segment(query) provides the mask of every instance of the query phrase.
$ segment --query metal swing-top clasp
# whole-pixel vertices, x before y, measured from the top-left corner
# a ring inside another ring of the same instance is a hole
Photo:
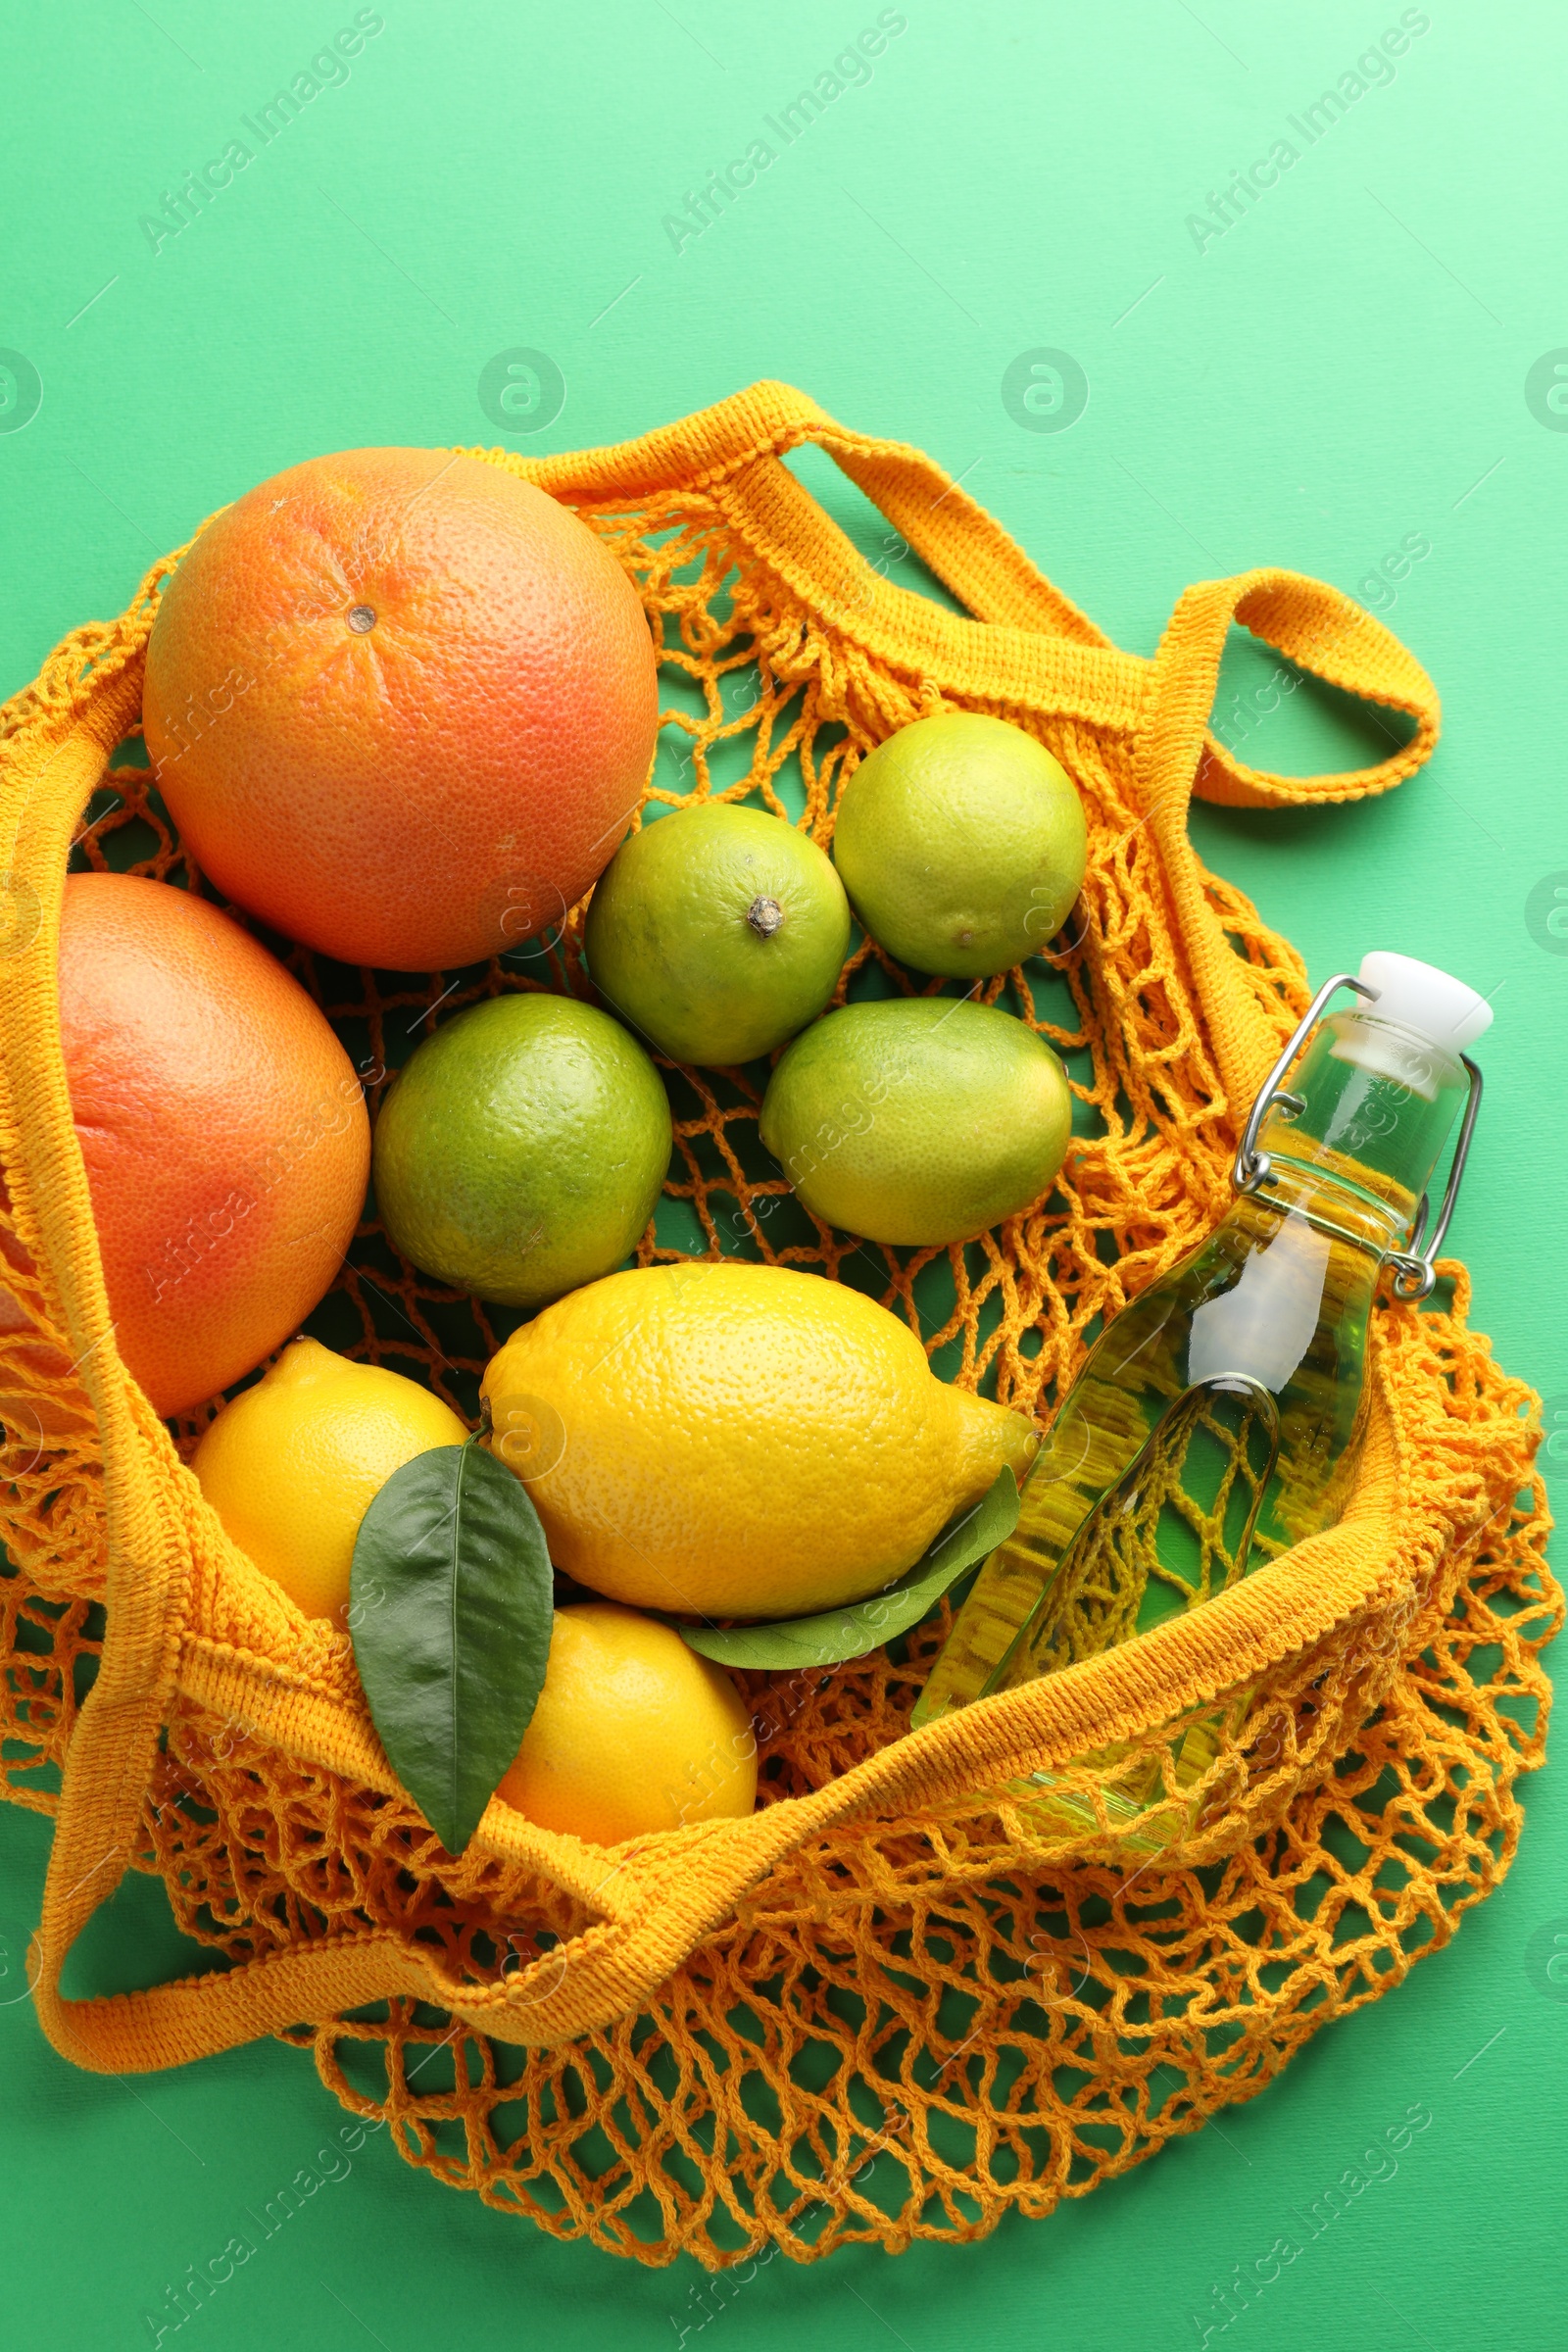
[[[1393,1290],[1401,1300],[1417,1302],[1431,1294],[1437,1279],[1436,1262],[1452,1219],[1482,1098],[1483,1073],[1468,1054],[1457,1055],[1468,1076],[1468,1095],[1441,1209],[1429,1239],[1425,1235],[1430,1202],[1423,1192],[1404,1250],[1387,1251],[1385,1260],[1394,1270]],[[1252,1195],[1274,1178],[1270,1156],[1256,1148],[1267,1113],[1277,1104],[1298,1115],[1305,1106],[1302,1098],[1286,1091],[1282,1083],[1301,1047],[1336,992],[1345,987],[1375,1004],[1380,992],[1352,974],[1341,973],[1328,980],[1318,991],[1284,1049],[1254,1102],[1245,1127],[1232,1171],[1236,1190]]]

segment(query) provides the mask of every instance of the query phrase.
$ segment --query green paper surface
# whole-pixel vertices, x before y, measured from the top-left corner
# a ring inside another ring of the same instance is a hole
[[[549,10],[388,0],[346,70],[290,115],[266,111],[357,12],[295,0],[238,12],[185,0],[89,0],[70,14],[14,10],[7,45],[5,276],[0,314],[0,692],[23,686],[66,630],[124,607],[145,567],[249,484],[306,455],[364,443],[495,444],[545,452],[635,435],[767,374],[797,382],[843,420],[930,450],[1119,644],[1147,654],[1189,581],[1276,563],[1329,579],[1377,608],[1438,680],[1446,733],[1430,767],[1385,799],[1287,814],[1197,810],[1198,846],[1325,975],[1383,946],[1445,964],[1494,997],[1485,1112],[1452,1240],[1475,1275],[1475,1321],[1568,1428],[1560,1178],[1568,1138],[1568,805],[1561,779],[1568,373],[1559,169],[1568,38],[1555,7],[1138,0],[1087,11],[1041,0],[905,6],[905,28],[816,115],[786,113],[880,13],[838,0],[745,11],[710,0]],[[6,2342],[37,2348],[153,2344],[166,2293],[308,2167],[321,2184],[166,2347],[574,2346],[1141,2352],[1200,2344],[1236,2265],[1252,2266],[1415,2103],[1432,2124],[1210,2343],[1292,2352],[1361,2346],[1532,2352],[1559,2338],[1568,1994],[1542,1958],[1568,1930],[1568,1808],[1560,1764],[1522,1786],[1529,1825],[1506,1886],[1391,1996],[1318,2035],[1262,2096],[1046,2222],[1009,2221],[977,2249],[855,2250],[805,2272],[777,2260],[729,2296],[688,2260],[655,2273],[548,2236],[403,2165],[382,2132],[328,2166],[343,2117],[304,2055],[275,2041],[134,2082],[74,2072],[43,2042],[24,1995],[48,1825],[0,1806],[0,2160],[7,2188]],[[1313,773],[1378,757],[1386,718],[1311,687],[1285,694],[1275,657],[1238,638],[1223,673],[1217,720],[1250,762]],[[152,1983],[189,1966],[157,1886],[133,1877],[96,1918],[72,1968],[76,1991]],[[891,577],[920,575],[826,459],[792,462]],[[140,224],[236,139],[255,152],[176,231]],[[689,196],[760,139],[778,151],[710,222],[679,221]],[[1237,196],[1233,177],[1286,143],[1296,159]]]

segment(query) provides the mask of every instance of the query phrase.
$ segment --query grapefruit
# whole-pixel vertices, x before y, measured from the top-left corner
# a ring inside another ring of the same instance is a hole
[[[220,909],[170,884],[121,874],[70,875],[64,889],[59,968],[62,1045],[74,1123],[83,1155],[120,1357],[163,1416],[184,1411],[247,1372],[289,1335],[326,1290],[349,1245],[365,1199],[369,1153],[368,1122],[358,1077],[322,1013],[291,974]]]
[[[626,832],[648,779],[658,723],[657,658],[637,594],[621,567],[578,516],[525,481],[471,457],[392,447],[309,460],[258,486],[201,531],[165,589],[148,647],[142,720],[161,790],[185,845],[223,893],[292,938],[349,963],[419,971],[459,966],[511,949],[556,922],[584,895]]]

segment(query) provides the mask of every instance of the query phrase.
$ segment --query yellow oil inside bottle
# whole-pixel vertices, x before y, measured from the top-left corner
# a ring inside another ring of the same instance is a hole
[[[976,1698],[1071,1666],[1211,1598],[1243,1575],[1338,1519],[1350,1492],[1362,1426],[1366,1341],[1372,1298],[1386,1251],[1398,1246],[1462,1095],[1458,1065],[1439,1057],[1427,1092],[1338,1052],[1349,1014],[1323,1022],[1302,1067],[1298,1095],[1272,1109],[1260,1139],[1273,1166],[1267,1187],[1240,1197],[1217,1230],[1102,1332],[1029,1471],[1015,1532],[985,1563],[912,1714],[916,1726]],[[1128,1772],[1125,1746],[1081,1759],[1102,1771],[1101,1800],[1115,1828],[1143,1821],[1133,1843],[1163,1844],[1187,1818],[1179,1794],[1203,1774],[1246,1710],[1246,1693],[1190,1725],[1170,1756],[1177,1796],[1161,1807],[1158,1755]],[[1047,1773],[1011,1784],[1005,1794],[1048,1827],[1095,1825],[1093,1800]]]

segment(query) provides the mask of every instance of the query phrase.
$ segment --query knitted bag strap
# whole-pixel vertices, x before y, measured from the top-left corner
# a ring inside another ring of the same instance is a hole
[[[1388,791],[1426,760],[1438,739],[1441,706],[1430,678],[1389,629],[1335,588],[1290,571],[1269,568],[1192,586],[1179,599],[1152,662],[1148,708],[1136,750],[1140,784],[1234,1117],[1254,1096],[1283,1041],[1250,969],[1232,950],[1187,834],[1191,794],[1224,805],[1272,807],[1346,801]],[[1238,767],[1207,727],[1227,633],[1237,620],[1325,681],[1410,715],[1417,723],[1408,740],[1370,768],[1301,779]]]
[[[1261,567],[1226,580],[1193,585],[1178,601],[1160,653],[1187,672],[1189,699],[1200,704],[1201,758],[1193,784],[1199,797],[1217,805],[1272,808],[1372,797],[1397,784],[1425,761],[1437,745],[1441,715],[1436,688],[1424,669],[1385,624],[1337,588],[1287,570]],[[1234,620],[1323,681],[1412,718],[1416,725],[1403,743],[1389,729],[1391,752],[1371,767],[1311,777],[1294,777],[1247,767],[1217,741],[1207,726],[1226,632]]]
[[[1189,793],[1249,806],[1354,798],[1387,789],[1425,758],[1437,736],[1438,700],[1424,673],[1388,630],[1334,589],[1279,570],[1196,586],[1183,596],[1152,663],[1121,653],[1034,569],[1007,534],[919,451],[846,431],[789,386],[762,384],[696,416],[616,448],[534,461],[479,452],[573,503],[607,505],[675,490],[708,492],[802,590],[825,632],[843,631],[949,695],[1078,717],[1128,737],[1227,1086],[1239,1100],[1272,1050],[1273,1030],[1207,900],[1184,828]],[[0,865],[38,878],[42,921],[0,1004],[0,1063],[7,1103],[0,1143],[26,1176],[43,1249],[102,1437],[108,1524],[107,1631],[100,1672],[72,1736],[32,1969],[38,2017],[54,2044],[80,2066],[112,2073],[168,2066],[399,1992],[442,1998],[507,2036],[532,2003],[531,2040],[576,2031],[646,1996],[744,1886],[798,1838],[787,1803],[748,1822],[712,1825],[713,1871],[700,1870],[688,1844],[669,1860],[693,1900],[639,1906],[639,1936],[593,1929],[572,1947],[571,2000],[553,2017],[557,1955],[476,1998],[436,1980],[419,1949],[390,1930],[328,1939],[142,1992],[68,2001],[60,1970],[86,1918],[113,1892],[141,1842],[141,1814],[172,1698],[188,1608],[190,1534],[140,1463],[159,1430],[118,1360],[61,1054],[57,966],[61,896],[73,830],[114,746],[136,718],[148,618],[132,608],[108,657],[77,679],[68,705],[26,715],[0,760]],[[1237,767],[1205,729],[1226,632],[1234,617],[1332,683],[1411,714],[1413,738],[1372,769],[1303,781]],[[995,1770],[997,1752],[1031,1751],[1045,1737],[1082,1747],[1082,1726],[1061,1738],[1078,1690],[1070,1676],[978,1703],[959,1724],[934,1725],[801,1805],[800,1826],[880,1799],[900,1806]],[[1302,1579],[1287,1573],[1269,1597],[1244,1587],[1118,1656],[1130,1716],[1163,1721],[1176,1681],[1221,1685],[1237,1661],[1227,1646],[1261,1608],[1271,1637],[1300,1633],[1284,1605]],[[780,461],[803,440],[823,445],[980,620],[949,613],[878,577]],[[1366,1480],[1356,1507],[1322,1546],[1347,1572],[1332,1600],[1342,1611],[1375,1569],[1369,1526],[1387,1521],[1387,1497]],[[1321,1562],[1297,1600],[1303,1625],[1324,1603]]]
[[[142,1812],[171,1704],[187,1611],[191,1559],[188,1534],[142,1467],[149,1446],[167,1441],[144,1399],[131,1388],[116,1350],[83,1161],[73,1119],[61,1043],[58,969],[62,898],[73,833],[114,749],[138,718],[148,615],[142,613],[96,663],[83,662],[68,700],[25,715],[0,753],[0,870],[26,877],[38,898],[37,931],[9,962],[0,1004],[0,1157],[23,1174],[40,1253],[57,1291],[76,1373],[95,1412],[104,1467],[107,1629],[97,1678],[77,1720],[67,1757],[42,1905],[27,1971],[41,2024],[55,2045],[80,2065],[100,2071],[157,2068],[243,2041],[333,2003],[348,2006],[427,1983],[384,1938],[295,1954],[138,1995],[75,2002],[62,1997],[59,1979],[68,1953],[88,1918],[115,1890],[143,1842]],[[266,1970],[266,1997],[244,1981]]]
[[[748,524],[748,536],[828,619],[906,664],[924,655],[948,691],[1029,704],[1130,731],[1141,720],[1152,664],[1122,652],[1038,569],[1010,535],[946,471],[918,448],[846,429],[793,385],[763,380],[705,411],[623,444],[540,459],[475,451],[571,503],[613,506],[681,487],[708,492]],[[1425,761],[1439,739],[1440,704],[1432,679],[1390,629],[1343,592],[1304,575],[1271,567],[1192,586],[1179,600],[1152,669],[1178,693],[1182,741],[1165,764],[1203,800],[1228,806],[1284,807],[1357,799],[1388,791]],[[1236,621],[1318,679],[1413,718],[1415,731],[1371,767],[1307,778],[1255,769],[1239,761],[1207,728],[1226,632]],[[822,447],[984,628],[883,579],[780,461],[804,443]]]

